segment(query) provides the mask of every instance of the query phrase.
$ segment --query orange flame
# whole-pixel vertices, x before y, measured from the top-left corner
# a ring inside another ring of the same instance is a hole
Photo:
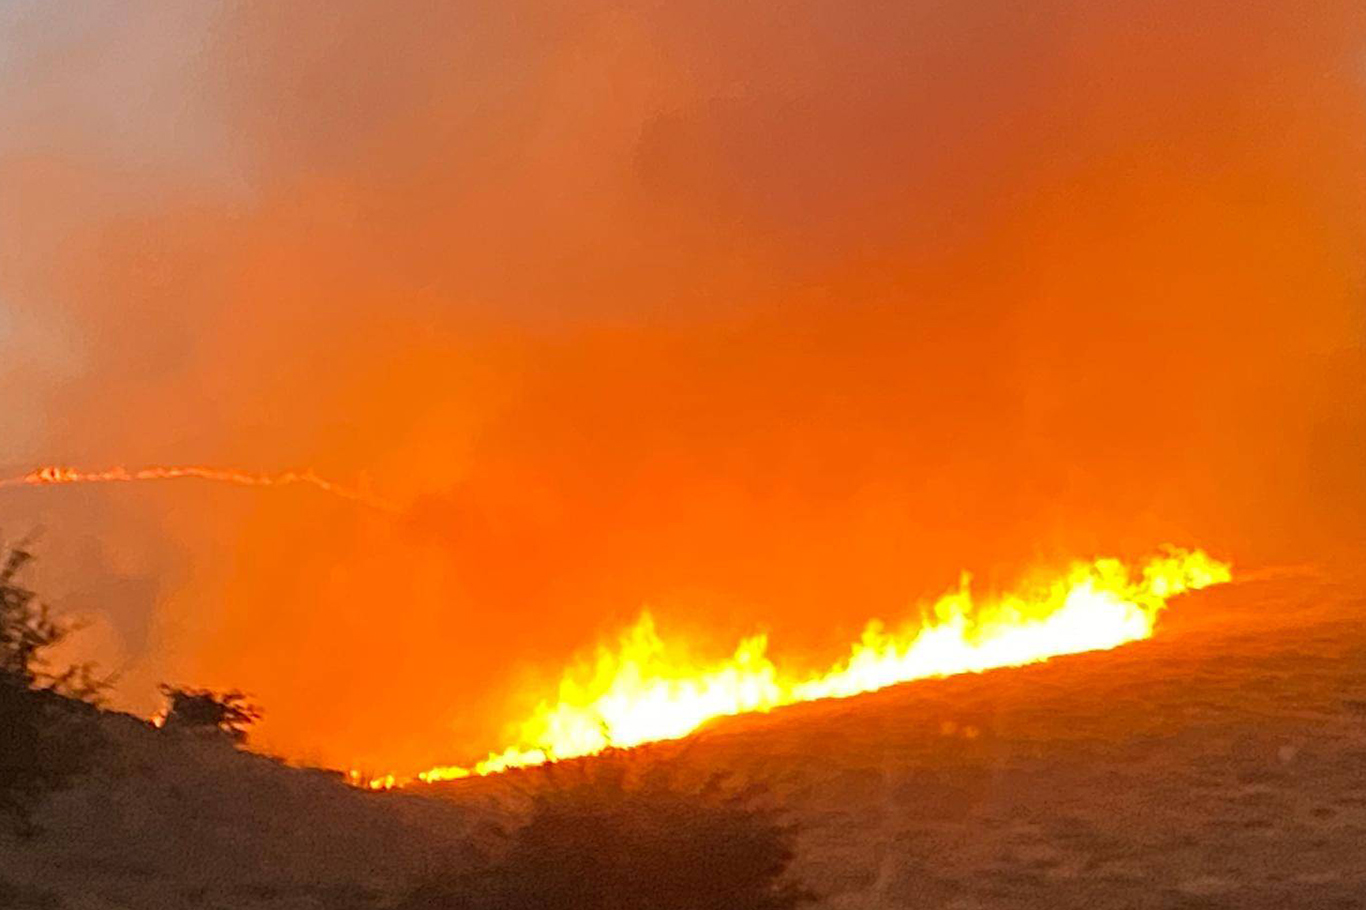
[[[46,466],[37,468],[23,475],[0,480],[0,488],[23,486],[42,486],[165,480],[191,478],[256,487],[307,485],[358,503],[387,511],[395,511],[393,505],[364,491],[343,486],[323,478],[310,470],[265,474],[237,470],[192,465],[188,466],[156,466],[132,470],[120,467],[99,471],[83,471],[63,466]]]
[[[648,612],[622,636],[616,649],[599,648],[593,660],[564,673],[556,700],[542,702],[514,732],[514,745],[471,766],[440,766],[417,775],[424,782],[451,780],[598,753],[605,749],[684,737],[711,718],[770,709],[799,702],[845,697],[912,680],[1031,663],[1066,654],[1107,649],[1152,636],[1156,618],[1171,596],[1231,580],[1231,567],[1202,553],[1169,547],[1135,573],[1114,558],[1074,564],[1065,574],[982,604],[975,603],[965,575],[958,590],[946,594],[922,614],[920,622],[891,632],[881,621],[870,621],[847,657],[821,673],[808,677],[782,670],[768,657],[766,635],[744,639],[728,659],[700,663],[661,639]],[[390,775],[365,780],[371,789],[388,789],[403,782]]]

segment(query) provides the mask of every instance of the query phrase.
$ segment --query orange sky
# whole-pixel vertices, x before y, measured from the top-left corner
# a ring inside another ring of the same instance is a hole
[[[89,4],[79,14],[21,0],[0,18],[0,336],[7,425],[5,464],[219,463],[266,471],[304,466],[345,481],[364,477],[404,509],[388,517],[297,489],[269,492],[187,485],[4,492],[0,520],[9,534],[43,525],[44,592],[101,618],[91,646],[125,670],[121,702],[147,708],[158,680],[248,688],[267,708],[262,744],[302,758],[377,766],[469,760],[497,744],[499,724],[572,654],[652,605],[663,627],[709,642],[771,628],[778,651],[829,658],[872,615],[894,616],[970,568],[991,581],[1034,563],[1188,543],[1249,563],[1319,558],[1362,544],[1366,499],[1366,15],[1359,2],[869,3],[500,3],[223,5]]]

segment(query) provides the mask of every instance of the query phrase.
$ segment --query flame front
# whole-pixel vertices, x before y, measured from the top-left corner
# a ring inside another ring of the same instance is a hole
[[[623,635],[615,649],[600,647],[593,660],[564,673],[556,700],[543,702],[515,729],[513,745],[469,767],[441,766],[419,774],[421,781],[432,782],[486,774],[687,735],[709,719],[820,699],[845,697],[912,680],[1032,663],[1061,655],[1104,649],[1151,637],[1158,614],[1171,596],[1230,580],[1230,566],[1201,552],[1168,548],[1136,573],[1114,558],[1076,564],[1060,576],[980,604],[974,601],[967,578],[920,615],[920,622],[892,631],[879,621],[870,622],[847,656],[822,673],[807,676],[782,671],[767,654],[766,635],[744,639],[728,659],[700,663],[662,640],[648,611]],[[373,789],[388,789],[396,780],[388,775],[368,782]]]
[[[282,472],[275,474],[256,473],[230,468],[217,468],[198,465],[158,466],[135,469],[119,467],[98,471],[83,471],[63,466],[46,466],[37,468],[23,475],[0,480],[0,488],[24,486],[52,486],[78,484],[153,481],[189,478],[254,487],[305,485],[378,509],[394,511],[393,505],[363,490],[353,489],[323,478],[311,470]]]

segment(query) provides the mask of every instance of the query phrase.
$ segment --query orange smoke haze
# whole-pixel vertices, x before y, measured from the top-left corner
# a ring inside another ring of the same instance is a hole
[[[329,480],[396,504],[393,515],[330,497],[185,484],[3,490],[0,521],[11,535],[42,525],[42,591],[102,620],[96,657],[123,670],[120,703],[150,712],[157,680],[246,689],[267,709],[260,744],[299,758],[381,770],[468,762],[504,745],[506,720],[527,716],[573,655],[615,636],[647,606],[660,625],[712,651],[767,630],[782,661],[828,667],[872,616],[898,617],[972,570],[984,592],[1009,587],[1025,570],[1108,554],[1137,559],[1168,539],[1248,564],[1332,558],[1362,545],[1366,497],[1366,11],[1360,3],[1093,2],[724,3],[84,4],[79,11],[19,0],[0,11],[0,379],[8,418],[4,477],[38,464],[309,465]]]

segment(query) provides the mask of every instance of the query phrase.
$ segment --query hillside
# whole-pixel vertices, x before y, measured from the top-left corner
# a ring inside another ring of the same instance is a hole
[[[1366,602],[1362,586],[1302,573],[1225,586],[1176,600],[1155,640],[1022,668],[910,684],[847,700],[816,703],[715,723],[688,740],[640,749],[631,760],[699,780],[722,769],[740,783],[757,783],[798,828],[793,875],[815,891],[821,907],[1357,907],[1366,902]],[[38,818],[48,833],[30,841],[0,840],[0,906],[95,908],[126,907],[338,908],[391,906],[408,881],[467,864],[492,842],[490,831],[513,820],[546,774],[532,770],[390,794],[360,793],[325,773],[295,769],[212,742],[164,736],[130,717],[104,717],[113,747],[99,774],[53,799]],[[584,830],[582,840],[589,849],[621,850]]]
[[[371,895],[395,891],[412,877],[467,862],[474,842],[465,813],[448,803],[398,794],[371,794],[346,785],[339,774],[288,767],[269,758],[238,751],[223,739],[163,734],[134,717],[110,713],[99,719],[108,745],[99,753],[98,770],[70,789],[54,794],[36,817],[43,833],[26,840],[0,828],[0,907],[122,908],[372,907]]]
[[[1306,575],[1214,589],[1176,601],[1163,631],[1152,641],[1023,668],[910,684],[852,700],[820,703],[717,725],[681,750],[686,761],[767,782],[804,826],[797,871],[832,907],[1366,907],[1366,676],[1366,601],[1359,589]]]

